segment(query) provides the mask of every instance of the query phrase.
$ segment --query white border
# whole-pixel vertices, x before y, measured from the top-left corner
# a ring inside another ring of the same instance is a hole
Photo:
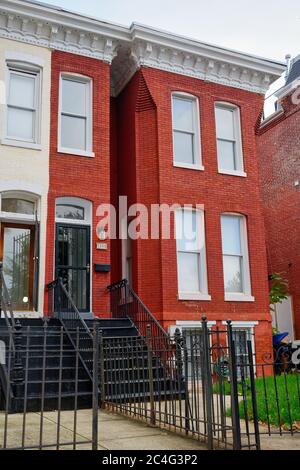
[[[61,72],[59,80],[59,99],[58,122],[58,153],[74,155],[79,156],[89,157],[93,157],[96,155],[93,151],[93,81],[90,77],[79,74],[73,73]],[[86,123],[86,130],[87,146],[86,150],[66,148],[61,145],[61,133],[62,97],[62,84],[64,79],[68,79],[71,81],[76,81],[80,83],[85,84],[88,90],[89,90],[87,98],[86,106],[87,110]]]
[[[179,292],[179,278],[178,274],[179,270],[178,257],[178,244],[176,239],[176,250],[177,272],[178,300],[195,300],[210,301],[211,297],[208,293],[208,285],[207,262],[206,248],[205,225],[205,220],[204,209],[195,208],[187,207],[183,207],[175,210],[175,215],[174,219],[175,227],[175,235],[176,233],[176,214],[180,211],[195,211],[196,215],[196,219],[197,235],[200,240],[200,244],[203,239],[203,243],[199,250],[200,260],[200,273],[199,271],[200,290],[196,292]]]
[[[172,125],[172,138],[173,160],[173,166],[175,167],[191,169],[198,170],[204,170],[204,167],[202,163],[201,138],[200,112],[199,102],[199,98],[196,96],[185,92],[179,91],[173,91],[171,94]],[[193,118],[194,140],[194,153],[195,163],[191,164],[182,162],[175,162],[175,152],[174,129],[174,115],[173,98],[178,98],[176,97],[188,100],[192,102],[193,110]]]
[[[234,131],[236,147],[236,159],[235,163],[237,167],[237,170],[232,170],[224,169],[220,168],[219,164],[218,151],[217,153],[218,173],[228,175],[247,177],[247,173],[244,171],[244,167],[243,148],[242,139],[240,109],[238,106],[229,102],[220,101],[216,101],[214,104],[215,115],[216,133],[216,142],[218,141],[217,128],[217,119],[216,112],[217,108],[221,109],[225,109],[229,110],[233,112],[234,126]]]

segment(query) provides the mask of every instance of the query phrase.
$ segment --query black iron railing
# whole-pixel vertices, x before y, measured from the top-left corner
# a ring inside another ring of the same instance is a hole
[[[150,326],[151,337],[168,337],[167,333],[150,311],[145,305],[130,285],[126,279],[125,279],[108,287],[111,297],[111,312],[113,318],[130,318],[136,326],[141,336],[146,338],[147,334],[147,325]]]
[[[153,315],[130,285],[126,279],[107,287],[110,291],[111,303],[111,310],[112,318],[128,318],[133,322],[141,336],[146,340],[147,338],[147,327],[148,329],[148,335],[151,339],[152,346],[156,348],[163,360],[167,362],[167,354],[169,350],[169,337],[164,329]]]
[[[0,312],[2,311],[3,312],[6,323],[8,329],[16,327],[15,326],[15,322],[14,315],[12,307],[12,304],[8,290],[3,273],[3,265],[1,261],[0,263]]]
[[[92,344],[93,338],[89,328],[83,319],[70,294],[63,283],[62,279],[58,278],[46,286],[49,292],[49,304],[52,311],[52,315],[56,316],[61,322],[68,337],[74,348],[75,348],[74,332],[78,329],[80,333],[79,336],[79,342],[80,352],[79,356],[82,364],[86,370],[91,380],[93,380]]]
[[[66,334],[63,326],[54,326],[45,321],[39,326],[18,327],[18,321],[16,335],[10,330],[8,336],[8,345],[6,349],[6,368],[7,372],[5,387],[0,383],[0,450],[60,450],[64,449],[77,450],[84,448],[97,451],[98,443],[98,421],[99,399],[98,374],[94,374],[94,379],[92,385],[80,362],[82,351],[80,345],[80,332],[78,327],[74,334],[75,349],[66,339]],[[99,338],[98,331],[93,329],[92,355],[95,371],[99,366]],[[78,415],[82,408],[86,409],[83,422]],[[16,367],[16,354],[21,361],[22,369]],[[14,335],[15,337],[16,353],[10,347]],[[66,418],[68,422],[69,432],[66,433]],[[4,338],[0,328],[0,341]],[[49,431],[49,418],[52,423],[52,427]],[[37,417],[33,424],[32,420],[33,416]]]

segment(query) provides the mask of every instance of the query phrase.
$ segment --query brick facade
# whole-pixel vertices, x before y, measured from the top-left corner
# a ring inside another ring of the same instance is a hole
[[[82,198],[92,202],[93,206],[92,251],[92,264],[97,263],[110,264],[110,248],[108,243],[108,251],[96,251],[96,227],[97,223],[96,210],[100,203],[110,203],[110,81],[109,77],[110,69],[109,65],[95,59],[77,56],[72,54],[55,51],[52,54],[51,118],[50,141],[50,177],[48,203],[46,270],[46,284],[54,279],[55,214],[55,198],[66,196]],[[62,72],[80,74],[91,78],[93,82],[93,149],[96,157],[85,157],[58,153],[58,120],[59,80]],[[93,266],[91,266],[92,278],[92,310],[99,316],[107,317],[109,313],[107,286],[110,282],[110,274],[100,273],[93,273]],[[45,300],[45,311],[48,307],[46,295]]]
[[[295,337],[300,338],[300,289],[299,285],[300,269],[299,235],[300,229],[300,188],[294,184],[299,178],[300,140],[299,128],[300,124],[300,106],[292,104],[291,96],[287,96],[282,103],[282,111],[262,126],[258,132],[258,145],[260,157],[260,175],[267,244],[269,273],[280,272],[289,282],[289,292],[292,297],[292,301],[294,317]]]
[[[129,204],[136,202],[144,203],[148,207],[153,203],[203,204],[205,209],[206,239],[209,293],[212,297],[212,301],[179,301],[177,285],[176,240],[139,240],[134,243],[133,258],[133,284],[146,304],[166,328],[178,320],[199,320],[204,312],[210,320],[220,321],[228,319],[244,321],[259,320],[260,324],[256,327],[257,345],[261,352],[269,349],[271,337],[271,327],[268,300],[267,268],[264,229],[258,181],[259,177],[255,135],[255,127],[263,105],[263,97],[256,94],[153,69],[143,68],[133,78],[117,99],[117,124],[119,183],[119,194],[128,196]],[[220,218],[222,212],[237,212],[247,216],[252,293],[256,302],[224,302],[224,295]],[[171,110],[171,94],[174,90],[187,92],[198,97],[200,105],[201,136],[204,171],[177,168],[173,166]],[[217,168],[217,158],[214,109],[214,101],[225,101],[240,106],[245,170],[247,174],[246,178],[219,174]]]

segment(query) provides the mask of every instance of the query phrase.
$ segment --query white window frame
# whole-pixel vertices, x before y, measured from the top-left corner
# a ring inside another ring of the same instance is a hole
[[[218,146],[217,144],[217,153],[218,173],[228,175],[244,177],[247,177],[247,174],[244,170],[243,146],[242,143],[241,122],[240,113],[240,108],[233,104],[226,102],[215,102],[215,112],[216,134],[216,143],[218,144],[218,140],[226,140],[224,139],[218,138],[217,131],[217,122],[216,109],[222,109],[229,110],[233,112],[234,124],[234,132],[235,140],[231,141],[235,143],[235,162],[236,170],[232,170],[224,169],[220,168],[219,163]]]
[[[58,153],[68,154],[87,157],[94,157],[95,155],[93,151],[93,80],[89,77],[78,74],[66,73],[64,72],[60,74],[59,91],[59,101],[58,124]],[[87,112],[87,116],[77,115],[73,115],[69,113],[65,113],[62,108],[62,98],[63,80],[76,81],[80,83],[85,84],[88,90],[86,106]],[[85,150],[72,148],[67,148],[62,146],[62,115],[67,115],[77,117],[85,117],[86,121],[86,137],[87,141]]]
[[[192,321],[178,320],[175,325],[170,325],[169,328],[169,333],[171,337],[173,337],[175,333],[176,329],[178,329],[182,333],[184,329],[193,330],[202,330],[202,321]],[[216,325],[216,321],[207,321],[207,325],[209,329]]]
[[[222,249],[223,278],[224,291],[225,297],[225,301],[250,302],[254,302],[255,300],[251,293],[251,278],[250,274],[249,251],[248,245],[247,222],[247,218],[243,214],[226,212],[221,214],[220,223],[222,232],[222,216],[232,216],[240,218],[240,237],[241,245],[242,267],[243,292],[239,293],[227,292],[225,290],[224,267],[224,261],[223,246]]]
[[[201,146],[201,135],[200,122],[199,99],[195,96],[188,93],[175,91],[171,95],[172,121],[172,130],[173,152],[173,166],[175,167],[199,170],[203,171],[204,167],[202,163]],[[175,98],[188,100],[193,102],[193,127],[194,131],[193,135],[194,151],[194,163],[192,164],[181,162],[175,161],[175,144],[174,133],[177,131],[182,131],[182,129],[174,129],[173,99]]]
[[[39,221],[40,207],[40,196],[35,195],[31,193],[24,191],[15,191],[12,190],[0,192],[0,221],[4,221],[8,223],[12,222],[13,223],[19,223],[34,224],[36,221],[36,214]],[[2,200],[7,198],[23,199],[33,203],[34,203],[34,214],[25,214],[9,212],[2,211]]]
[[[255,327],[259,325],[259,321],[232,321],[231,323],[232,329],[241,330],[248,330],[250,334],[251,340],[253,357],[254,365],[254,372],[256,371],[255,364],[256,359],[255,348]],[[226,326],[227,322],[226,321],[222,321],[222,325]]]
[[[184,211],[192,211],[196,213],[196,219],[197,235],[199,242],[203,241],[202,247],[199,247],[198,250],[191,252],[199,254],[200,261],[199,272],[199,290],[194,292],[180,292],[179,287],[179,268],[178,253],[183,251],[178,249],[179,245],[176,239],[176,250],[177,268],[178,290],[178,300],[195,300],[210,301],[211,297],[208,293],[207,263],[206,251],[205,228],[205,223],[204,210],[193,208],[182,207],[181,209],[176,209],[174,214],[175,224],[175,235],[176,233],[176,218],[178,213]]]
[[[92,203],[87,200],[75,197],[60,197],[56,199],[55,208],[55,212],[57,205],[63,205],[76,206],[84,209],[84,219],[78,219],[60,218],[55,215],[55,219],[57,223],[72,225],[90,225],[92,228]]]
[[[1,141],[1,145],[6,145],[37,150],[42,150],[41,141],[41,121],[42,89],[42,65],[20,60],[6,59],[6,103],[3,124],[3,138]],[[21,76],[28,76],[29,73],[34,77],[35,83],[35,89],[34,108],[25,108],[9,104],[10,79],[12,74],[17,74]],[[33,139],[26,139],[16,136],[9,136],[7,123],[8,117],[8,109],[9,107],[17,109],[32,110],[35,114],[34,116]]]

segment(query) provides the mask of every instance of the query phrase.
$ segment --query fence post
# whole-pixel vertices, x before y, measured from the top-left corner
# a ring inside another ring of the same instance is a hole
[[[252,405],[254,425],[255,435],[256,449],[259,450],[261,449],[260,438],[259,426],[258,421],[258,417],[257,400],[255,384],[254,363],[253,358],[252,343],[250,339],[248,342],[247,340],[247,346],[249,363],[250,383],[251,389]]]
[[[22,347],[22,326],[19,320],[17,320],[13,332],[15,351],[12,370],[12,379],[15,395],[16,398],[23,397],[24,387],[24,372],[21,353]]]
[[[149,381],[150,403],[150,421],[152,425],[155,425],[156,421],[155,411],[154,394],[153,370],[153,356],[151,340],[151,326],[148,324],[146,328],[146,338],[147,342],[148,358],[148,375]]]
[[[234,450],[241,450],[241,432],[240,425],[239,406],[238,395],[237,372],[237,368],[235,348],[232,331],[232,327],[231,320],[227,320],[227,339],[229,354],[229,363],[231,388],[231,412],[233,432],[233,446]]]
[[[101,329],[99,332],[99,357],[100,377],[100,383],[101,403],[101,408],[105,408],[105,371],[104,366],[105,368],[104,357],[104,348],[103,333]]]
[[[202,328],[204,360],[204,373],[205,397],[206,412],[207,422],[207,435],[208,449],[213,451],[213,421],[212,417],[213,415],[212,411],[213,401],[213,392],[211,370],[210,355],[209,334],[206,316],[202,316]]]
[[[99,397],[99,332],[98,327],[94,324],[93,335],[93,404],[92,402],[93,407],[92,438],[92,450],[98,450],[98,419]]]

